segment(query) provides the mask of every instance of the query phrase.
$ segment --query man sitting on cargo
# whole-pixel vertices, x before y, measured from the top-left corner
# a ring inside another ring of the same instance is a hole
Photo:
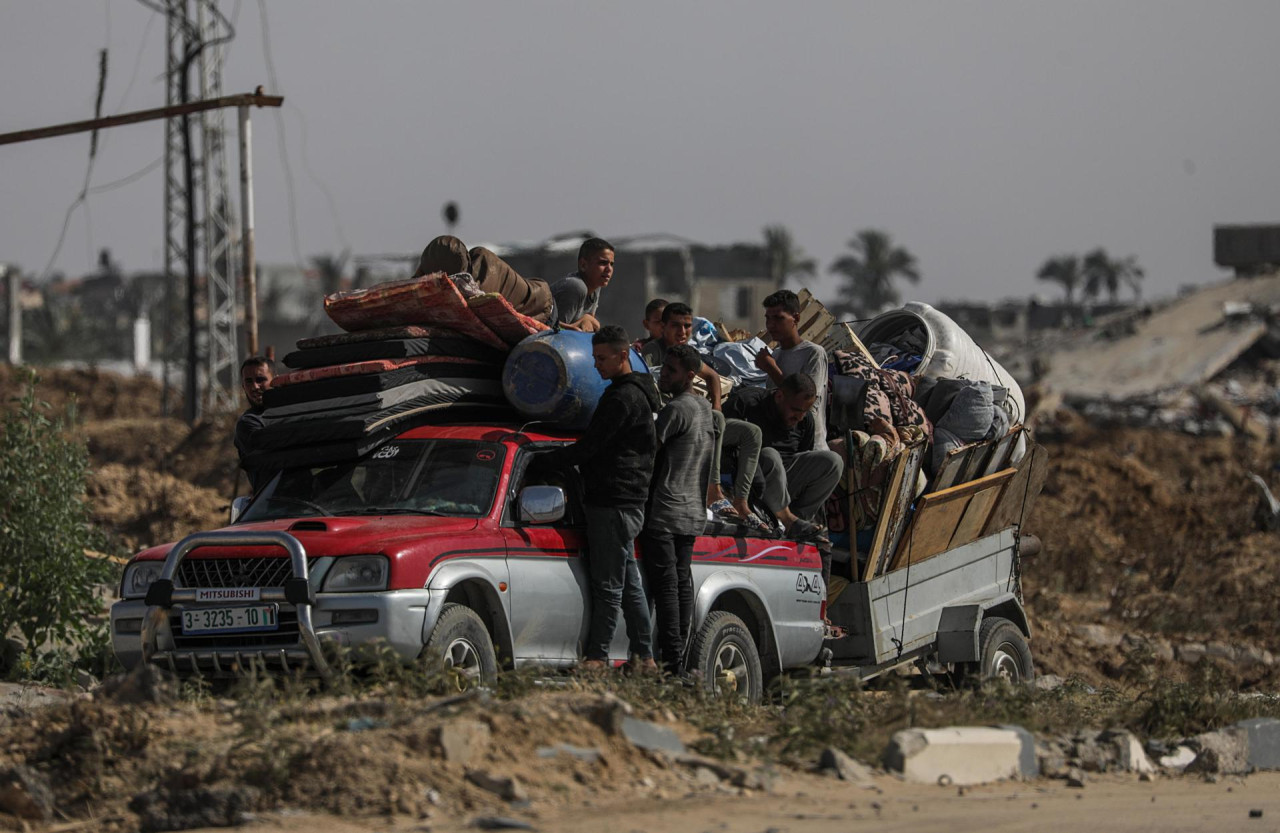
[[[272,361],[262,356],[252,356],[242,362],[240,370],[243,390],[249,406],[238,419],[234,431],[234,443],[240,459],[240,465],[246,472],[252,493],[256,493],[270,478],[270,473],[259,468],[247,465],[246,460],[252,449],[252,436],[265,425],[261,416],[264,410],[263,397],[275,375]]]
[[[816,390],[812,379],[804,373],[793,373],[783,378],[775,390],[769,391],[756,387],[737,388],[725,403],[725,416],[749,421],[761,430],[763,446],[755,478],[763,488],[763,503],[783,525],[789,538],[826,544],[824,528],[813,521],[839,481],[843,466],[839,455],[827,450],[815,450],[815,426],[811,410],[816,398]],[[824,555],[824,576],[829,567]]]
[[[555,282],[551,288],[554,298],[557,319],[561,326],[586,332],[597,332],[601,326],[596,316],[601,291],[610,281],[614,272],[615,250],[611,244],[600,238],[589,238],[579,248],[577,271]]]
[[[657,298],[648,302],[645,308],[645,316],[641,324],[648,335],[633,342],[633,348],[640,351],[649,343],[662,337],[663,329],[662,314],[669,302],[662,298]]]
[[[693,311],[687,304],[678,302],[664,306],[661,315],[662,329],[661,336],[648,342],[640,352],[646,363],[651,369],[657,369],[663,366],[668,349],[676,345],[687,344],[693,332]],[[701,368],[696,375],[706,383],[712,408],[717,411],[721,410],[721,381],[719,376],[707,363],[701,363]]]
[[[551,289],[547,282],[539,279],[526,279],[493,252],[483,247],[468,249],[460,239],[449,235],[441,235],[430,242],[421,255],[414,277],[440,272],[450,275],[468,273],[475,279],[480,293],[495,292],[505,297],[516,311],[547,324],[553,323],[554,303]]]
[[[634,553],[634,543],[644,524],[644,510],[654,466],[656,443],[653,415],[659,403],[649,375],[633,372],[629,359],[630,341],[622,327],[606,325],[592,337],[594,364],[599,375],[610,383],[601,396],[586,431],[575,443],[548,453],[548,463],[577,466],[581,474],[587,529],[587,568],[591,591],[591,613],[582,669],[606,669],[619,611],[623,613],[633,667],[655,669],[651,645],[651,629],[648,606]]]
[[[778,346],[772,353],[765,347],[756,355],[755,366],[767,375],[766,389],[777,389],[785,375],[803,372],[812,379],[818,395],[811,410],[815,425],[814,446],[816,450],[827,450],[826,435],[826,419],[828,376],[828,357],[825,349],[816,343],[803,339],[799,333],[800,301],[796,293],[784,289],[773,293],[764,299],[766,332]]]

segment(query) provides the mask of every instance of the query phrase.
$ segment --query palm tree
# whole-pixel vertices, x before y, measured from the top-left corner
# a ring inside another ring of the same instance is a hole
[[[1131,255],[1121,259],[1115,263],[1120,282],[1128,286],[1134,295],[1135,301],[1140,301],[1142,292],[1142,281],[1145,276],[1145,271],[1138,263],[1136,256]]]
[[[1104,248],[1100,247],[1086,254],[1083,259],[1084,285],[1084,295],[1088,298],[1097,298],[1104,289],[1114,304],[1119,289],[1120,277],[1115,262],[1111,260]]]
[[[803,251],[795,242],[789,230],[781,224],[765,226],[763,230],[765,263],[768,277],[780,288],[790,279],[805,276],[813,277],[816,273],[817,264],[814,259],[806,257]]]
[[[1068,306],[1074,305],[1074,296],[1083,279],[1083,274],[1079,257],[1072,255],[1064,255],[1048,258],[1037,273],[1037,279],[1050,281],[1058,284],[1063,287],[1066,295],[1065,299]]]
[[[845,277],[839,299],[831,308],[837,314],[851,313],[857,316],[872,314],[899,303],[902,297],[892,282],[897,276],[914,283],[919,283],[920,275],[915,257],[903,248],[894,246],[889,233],[872,229],[865,229],[858,232],[847,244],[853,252],[837,258],[830,266],[830,271]]]

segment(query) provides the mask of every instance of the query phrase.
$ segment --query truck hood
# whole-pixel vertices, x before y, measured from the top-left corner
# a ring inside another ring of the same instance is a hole
[[[242,532],[263,531],[287,531],[301,543],[309,557],[378,553],[394,554],[411,545],[421,545],[435,539],[466,535],[477,528],[479,519],[398,515],[394,516],[356,516],[295,518],[231,525],[222,530]],[[220,548],[200,547],[190,554],[201,557],[220,556],[253,557],[281,555],[281,549],[270,547],[233,547]],[[135,556],[135,560],[163,560],[178,542],[170,542],[143,550]]]

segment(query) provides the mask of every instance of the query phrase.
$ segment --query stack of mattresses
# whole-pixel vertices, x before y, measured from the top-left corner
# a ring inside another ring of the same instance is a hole
[[[325,308],[331,319],[348,332],[301,340],[282,362],[290,371],[277,376],[264,396],[264,427],[253,435],[254,456],[260,466],[272,468],[324,463],[360,456],[414,424],[482,418],[503,418],[510,412],[501,384],[502,369],[511,345],[546,326],[516,312],[502,295],[482,294],[467,300],[444,273],[326,296]]]

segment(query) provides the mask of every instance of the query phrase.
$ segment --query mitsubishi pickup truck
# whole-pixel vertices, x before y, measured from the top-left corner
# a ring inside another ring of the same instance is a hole
[[[353,649],[382,642],[408,663],[425,654],[467,679],[489,679],[501,670],[530,666],[569,667],[578,660],[589,620],[582,489],[577,471],[557,468],[541,453],[573,440],[573,435],[522,431],[511,425],[456,424],[413,427],[358,460],[286,469],[259,492],[230,526],[141,552],[128,563],[111,617],[113,648],[126,668],[149,661],[182,675],[231,676],[256,663],[275,671],[325,675],[331,673],[331,644]],[[823,649],[825,592],[817,548],[790,540],[736,536],[737,527],[713,525],[696,541],[693,564],[695,603],[689,665],[711,686],[756,701],[768,679],[790,669],[811,666]],[[610,655],[625,661],[627,641],[620,625]]]

